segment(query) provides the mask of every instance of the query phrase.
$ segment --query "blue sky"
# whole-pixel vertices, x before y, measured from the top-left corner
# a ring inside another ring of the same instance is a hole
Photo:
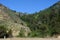
[[[49,7],[55,3],[59,1],[60,0],[0,0],[0,3],[4,5],[9,8],[18,12],[22,12],[31,13],[37,12],[41,10],[45,9]]]

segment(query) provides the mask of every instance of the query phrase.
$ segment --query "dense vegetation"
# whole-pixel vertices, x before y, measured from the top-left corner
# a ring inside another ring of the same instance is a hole
[[[54,36],[59,35],[60,35],[60,2],[59,2],[55,4],[49,8],[41,11],[39,12],[33,13],[35,14],[30,14],[22,16],[23,17],[20,16],[21,19],[26,22],[27,26],[31,29],[32,32],[28,34],[30,35],[27,36],[32,37],[50,37],[56,35]]]
[[[4,38],[5,37],[3,36],[8,37],[7,28],[3,26],[5,25],[0,25],[0,38]]]
[[[6,25],[0,25],[0,38],[3,38],[5,37],[8,38],[8,37],[12,37],[12,33],[11,30],[8,31],[8,28],[6,27]],[[8,31],[8,32],[7,31]]]

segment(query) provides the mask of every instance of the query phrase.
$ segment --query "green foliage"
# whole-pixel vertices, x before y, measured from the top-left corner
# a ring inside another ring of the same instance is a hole
[[[0,38],[4,38],[4,36],[7,37],[13,37],[12,34],[12,30],[8,30],[8,28],[4,25],[0,25]],[[7,31],[8,31],[8,32],[7,33]]]
[[[7,28],[3,25],[1,26],[0,27],[0,38],[3,38],[5,35],[7,37],[8,36],[7,33]]]
[[[11,28],[8,33],[8,34],[10,38],[13,37]]]
[[[59,1],[59,3],[58,3],[57,3],[49,8],[39,12],[37,12],[34,14],[25,15],[20,18],[24,21],[25,21],[27,25],[31,30],[32,32],[28,35],[31,37],[45,37],[49,36],[50,37],[54,35],[60,34],[60,7],[59,9],[60,5],[59,6],[60,2]],[[58,8],[57,6],[58,5]]]
[[[18,36],[19,37],[25,37],[25,33],[24,35],[25,31],[22,27]]]

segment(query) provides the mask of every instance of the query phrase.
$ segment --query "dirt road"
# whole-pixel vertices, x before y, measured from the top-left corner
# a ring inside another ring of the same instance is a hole
[[[8,38],[6,39],[0,39],[1,40],[60,40],[60,38]]]

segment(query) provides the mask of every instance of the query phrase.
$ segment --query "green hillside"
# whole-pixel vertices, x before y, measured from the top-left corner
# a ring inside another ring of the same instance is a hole
[[[27,25],[31,30],[32,32],[28,35],[31,37],[49,37],[53,36],[60,35],[60,1],[50,7],[39,12],[37,12],[33,14],[25,15],[21,17],[20,18],[24,21],[25,21]]]
[[[42,38],[47,37],[58,37],[56,36],[60,35],[60,1],[56,3],[51,6],[50,7],[45,9],[38,12],[36,12],[33,14],[29,14],[25,13],[17,12],[8,8],[1,4],[0,5],[0,30],[1,30],[0,35],[1,35],[0,38],[4,36],[11,37],[17,37],[15,36],[22,37],[44,37]],[[3,29],[1,29],[1,28],[2,28]],[[4,30],[5,30],[5,31],[4,32]]]

